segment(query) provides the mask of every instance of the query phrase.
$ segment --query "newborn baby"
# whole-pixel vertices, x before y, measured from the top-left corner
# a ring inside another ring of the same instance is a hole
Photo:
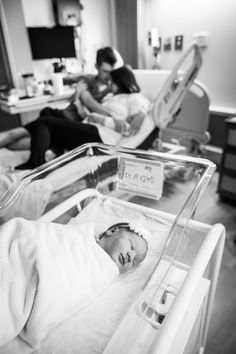
[[[94,225],[91,223],[64,225],[51,222],[29,221],[22,218],[15,218],[0,226],[0,293],[1,297],[0,306],[0,352],[2,347],[7,353],[8,345],[23,346],[28,350],[36,348],[51,329],[85,307],[109,285],[119,274],[129,270],[143,261],[147,253],[147,242],[145,238],[145,230],[138,229],[127,223],[115,224],[99,235],[94,235]],[[11,346],[9,352],[15,352]]]
[[[100,246],[106,251],[117,266],[121,274],[129,270],[143,261],[147,253],[148,248],[147,239],[147,231],[142,233],[143,229],[135,227],[131,224],[127,223],[118,223],[108,228],[104,233],[100,234],[97,241]]]

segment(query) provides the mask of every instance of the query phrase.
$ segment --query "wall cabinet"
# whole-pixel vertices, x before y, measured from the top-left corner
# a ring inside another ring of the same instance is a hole
[[[62,26],[80,26],[82,23],[81,15],[81,11],[83,7],[79,0],[53,0],[53,8],[55,17],[55,21],[57,25]]]
[[[225,120],[227,126],[226,135],[226,139],[223,151],[222,159],[220,168],[220,172],[218,190],[221,199],[228,199],[232,201],[236,202],[236,116]]]

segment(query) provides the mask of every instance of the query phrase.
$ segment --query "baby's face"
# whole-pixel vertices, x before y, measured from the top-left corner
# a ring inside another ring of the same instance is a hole
[[[115,231],[111,236],[103,238],[101,247],[102,246],[107,253],[108,253],[119,269],[120,273],[126,272],[132,268],[136,265],[143,261],[147,253],[147,242],[142,238],[138,236],[131,231],[124,229],[120,228]]]

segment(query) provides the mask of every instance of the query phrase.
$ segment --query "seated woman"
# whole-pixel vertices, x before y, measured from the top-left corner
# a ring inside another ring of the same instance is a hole
[[[88,116],[82,122],[76,121],[70,121],[48,116],[44,116],[24,127],[18,128],[30,134],[31,138],[31,154],[28,162],[17,167],[20,169],[29,169],[37,167],[45,162],[45,152],[52,146],[62,149],[71,150],[83,144],[91,142],[101,142],[114,145],[118,144],[123,135],[130,135],[137,134],[138,131],[144,130],[152,124],[151,119],[148,115],[150,108],[150,101],[140,93],[140,89],[132,71],[129,67],[124,66],[111,72],[113,96],[104,101],[102,104],[103,109],[108,114],[103,116],[94,114],[86,115],[79,99],[77,102],[81,109],[81,115]],[[86,87],[82,88],[80,94],[82,101],[83,95],[83,91]]]
[[[110,227],[100,235],[94,235],[94,227],[92,223],[83,224],[75,223],[67,225],[58,224],[51,222],[29,221],[22,218],[14,218],[0,226],[0,245],[1,255],[0,272],[2,280],[0,284],[1,301],[0,306],[1,320],[0,329],[0,351],[10,352],[6,347],[11,340],[15,340],[19,346],[26,345],[32,349],[36,347],[52,328],[64,321],[76,312],[80,311],[88,304],[121,273],[129,271],[143,261],[147,253],[149,232],[145,229],[139,229],[128,223],[119,223]]]

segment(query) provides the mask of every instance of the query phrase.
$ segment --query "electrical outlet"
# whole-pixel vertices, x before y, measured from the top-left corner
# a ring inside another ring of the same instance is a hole
[[[163,45],[164,51],[171,51],[172,44],[171,41],[171,37],[166,37],[163,41]]]
[[[175,36],[175,50],[182,50],[183,48],[183,35],[179,35]]]

